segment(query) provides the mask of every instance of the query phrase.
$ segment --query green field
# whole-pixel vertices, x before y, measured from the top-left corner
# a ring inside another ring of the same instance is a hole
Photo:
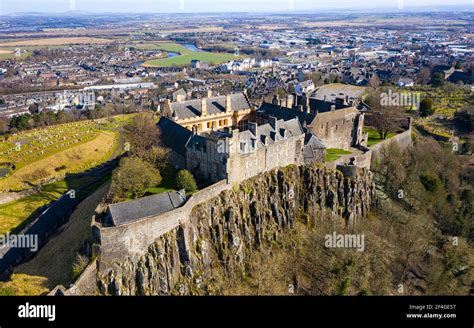
[[[0,235],[28,223],[30,218],[34,217],[39,208],[56,200],[69,190],[73,189],[78,190],[95,181],[98,177],[93,175],[77,176],[71,174],[82,172],[99,165],[113,157],[119,152],[120,140],[119,136],[121,127],[129,122],[132,116],[118,116],[112,120],[104,119],[71,123],[23,132],[12,136],[0,143],[0,151],[2,160],[18,163],[16,170],[11,170],[9,175],[0,179],[0,190],[21,190],[30,188],[34,185],[43,184],[41,191],[15,201],[0,205]],[[21,151],[11,151],[14,144],[21,141]],[[61,180],[47,184],[53,177]],[[48,140],[53,140],[51,145]]]
[[[144,66],[153,67],[160,67],[183,66],[190,65],[192,60],[198,60],[209,63],[218,64],[232,60],[238,58],[234,54],[224,53],[198,52],[193,51],[189,50],[183,46],[175,43],[162,43],[154,45],[157,47],[153,47],[152,45],[140,45],[136,47],[146,47],[145,49],[152,50],[163,50],[165,51],[179,53],[180,55],[176,57],[161,59],[152,60],[145,62]]]
[[[92,121],[84,121],[64,124],[26,131],[15,134],[0,137],[0,169],[9,171],[7,175],[0,178],[0,191],[20,191],[53,178],[64,176],[68,174],[82,172],[107,160],[116,152],[119,142],[120,129],[130,120],[131,116],[118,116],[110,120],[104,119]]]
[[[326,156],[325,161],[328,162],[334,161],[338,159],[342,156],[351,154],[351,152],[343,150],[343,149],[330,148],[326,150]]]

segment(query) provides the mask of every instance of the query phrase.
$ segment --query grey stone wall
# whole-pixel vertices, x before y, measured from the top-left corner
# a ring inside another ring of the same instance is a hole
[[[96,224],[93,228],[97,241],[100,245],[101,263],[107,266],[116,261],[121,261],[135,255],[145,253],[149,246],[155,239],[180,225],[182,223],[187,221],[193,207],[217,195],[224,190],[231,188],[224,180],[210,187],[200,191],[190,197],[190,198],[183,207],[177,209],[158,216],[153,216],[123,225],[115,227],[102,227]]]

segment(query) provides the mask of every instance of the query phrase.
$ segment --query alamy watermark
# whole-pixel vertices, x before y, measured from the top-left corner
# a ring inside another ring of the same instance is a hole
[[[355,249],[359,252],[363,252],[365,249],[365,234],[338,234],[334,231],[333,234],[329,234],[325,236],[325,248],[340,248]]]
[[[383,106],[409,107],[415,108],[419,108],[421,101],[421,97],[420,93],[414,92],[393,92],[392,90],[388,90],[388,92],[382,92],[380,95],[380,105]]]
[[[56,103],[61,109],[67,106],[81,106],[91,108],[95,107],[96,101],[95,92],[73,92],[65,90],[64,92],[57,95],[56,99]]]
[[[15,248],[28,249],[33,252],[36,252],[38,249],[38,235],[34,234],[20,234],[16,235],[7,233],[6,235],[0,236],[0,248],[8,247],[11,248]]]

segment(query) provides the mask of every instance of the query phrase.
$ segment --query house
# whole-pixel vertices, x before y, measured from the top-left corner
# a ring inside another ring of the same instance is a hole
[[[402,87],[412,87],[414,86],[414,82],[413,79],[404,77],[400,77],[397,83],[397,86]]]
[[[308,94],[315,91],[315,86],[312,80],[308,80],[303,82],[298,83],[295,87],[295,92],[297,95],[301,95]]]

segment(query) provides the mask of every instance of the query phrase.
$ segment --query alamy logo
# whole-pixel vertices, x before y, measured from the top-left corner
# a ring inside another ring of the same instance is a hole
[[[413,92],[393,92],[392,90],[388,90],[388,92],[384,92],[380,94],[380,102],[381,106],[411,107],[418,108],[421,101],[421,97],[419,93]]]
[[[55,305],[32,305],[27,302],[25,305],[20,305],[18,308],[18,318],[46,318],[49,322],[55,321]]]
[[[358,252],[363,252],[365,249],[365,235],[361,234],[338,234],[334,231],[333,234],[327,235],[325,237],[325,244],[326,248],[350,248],[357,249]]]
[[[17,235],[10,235],[8,232],[6,235],[0,236],[0,248],[7,247],[13,248],[17,248],[30,249],[30,251],[35,252],[38,250],[38,235],[34,234],[26,235],[21,234]]]

